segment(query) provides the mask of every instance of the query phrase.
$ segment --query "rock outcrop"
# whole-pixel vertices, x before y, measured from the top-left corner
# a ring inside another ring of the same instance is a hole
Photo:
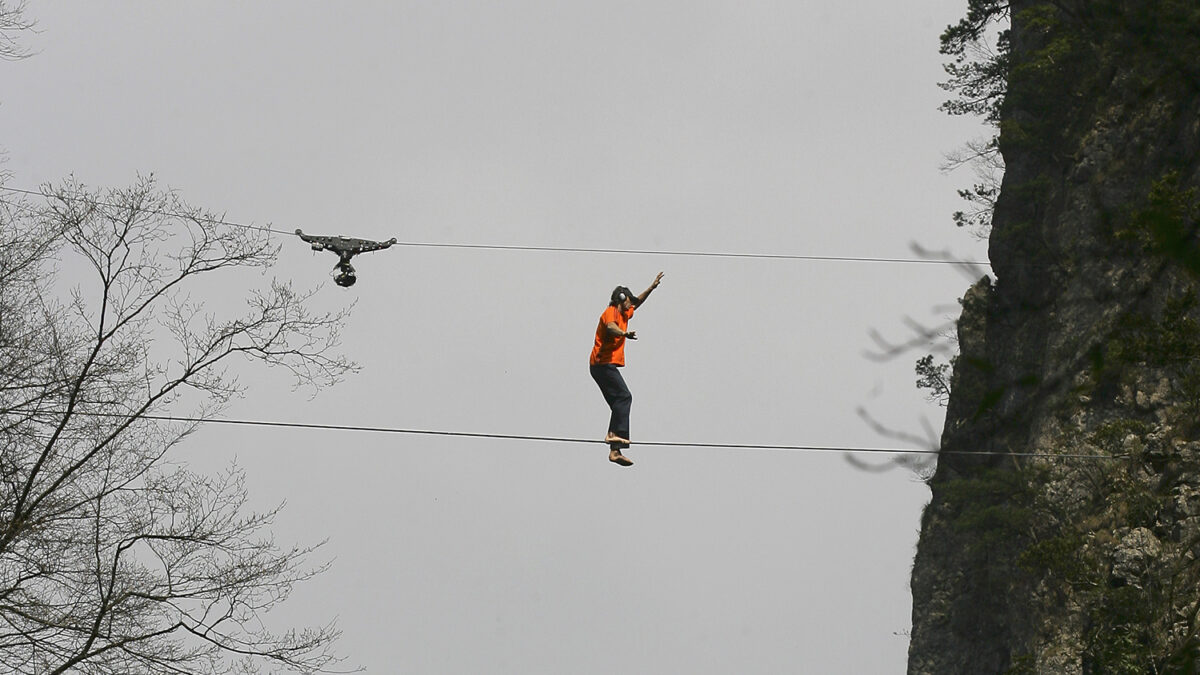
[[[1013,0],[1007,83],[999,139],[1007,170],[993,216],[989,253],[994,274],[967,290],[958,327],[960,347],[930,504],[925,511],[911,585],[914,601],[909,673],[1100,673],[1199,672],[1200,654],[1200,291],[1200,6],[1193,0],[1159,0],[1155,2]]]

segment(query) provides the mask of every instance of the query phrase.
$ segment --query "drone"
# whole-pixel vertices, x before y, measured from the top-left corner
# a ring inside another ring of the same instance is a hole
[[[396,237],[384,242],[338,236],[323,236],[307,235],[297,228],[294,233],[304,241],[310,244],[314,251],[328,250],[338,255],[339,260],[335,267],[337,273],[334,280],[339,286],[346,287],[353,286],[357,280],[354,267],[350,263],[351,258],[357,254],[388,248],[397,242]]]

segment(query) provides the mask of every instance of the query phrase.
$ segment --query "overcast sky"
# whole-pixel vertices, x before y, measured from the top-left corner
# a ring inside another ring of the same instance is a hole
[[[910,471],[863,472],[839,453],[642,447],[636,441],[914,448],[876,432],[858,414],[859,407],[895,429],[941,428],[942,412],[913,387],[916,351],[879,363],[872,330],[897,343],[913,337],[907,321],[933,325],[951,319],[970,279],[950,266],[877,263],[395,247],[355,259],[360,283],[344,290],[329,280],[334,258],[286,237],[276,275],[319,290],[320,307],[358,302],[345,328],[344,349],[364,371],[311,400],[280,375],[247,368],[247,394],[226,412],[234,418],[601,439],[609,413],[585,366],[597,319],[617,283],[640,291],[662,270],[665,281],[633,320],[625,375],[633,394],[631,469],[611,465],[604,445],[209,426],[179,449],[177,458],[207,469],[239,461],[258,507],[288,502],[276,532],[281,543],[327,541],[332,570],[301,589],[275,619],[286,626],[339,620],[347,663],[375,673],[903,673],[911,608],[908,581],[926,488]],[[970,174],[941,174],[943,155],[983,132],[973,121],[945,117],[937,36],[965,10],[965,0],[578,2],[77,2],[30,0],[30,59],[0,63],[0,121],[11,187],[30,188],[71,175],[90,185],[115,188],[150,172],[189,201],[240,222],[308,232],[416,242],[908,258],[913,244],[981,260],[985,248],[949,220]]]

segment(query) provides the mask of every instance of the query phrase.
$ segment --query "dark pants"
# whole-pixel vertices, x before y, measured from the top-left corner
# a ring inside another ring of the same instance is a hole
[[[629,439],[629,419],[632,396],[617,366],[612,364],[599,364],[590,366],[591,375],[598,385],[611,410],[611,415],[609,425],[609,432],[625,439]]]

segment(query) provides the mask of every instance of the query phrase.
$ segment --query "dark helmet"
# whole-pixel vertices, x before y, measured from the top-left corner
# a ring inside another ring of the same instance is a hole
[[[626,299],[630,299],[632,301],[636,300],[636,297],[628,287],[622,286],[618,286],[613,291],[610,298],[610,304],[616,306]]]

